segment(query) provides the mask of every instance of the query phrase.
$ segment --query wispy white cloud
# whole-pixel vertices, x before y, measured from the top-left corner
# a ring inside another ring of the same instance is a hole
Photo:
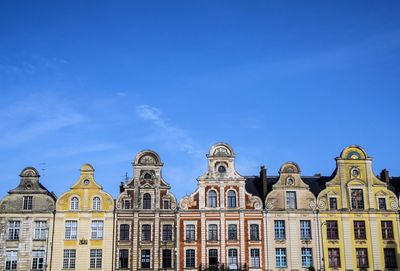
[[[12,103],[0,110],[0,147],[9,147],[16,146],[47,134],[48,133],[59,130],[63,128],[79,124],[85,120],[85,116],[68,104],[69,103],[61,98],[48,93],[37,93],[24,98],[16,102]]]
[[[140,105],[136,107],[136,112],[139,117],[144,120],[148,121],[152,124],[158,129],[157,133],[158,135],[157,139],[170,147],[174,147],[189,154],[196,155],[201,155],[202,153],[198,148],[186,131],[180,128],[173,124],[166,118],[161,110],[155,107],[148,105]]]

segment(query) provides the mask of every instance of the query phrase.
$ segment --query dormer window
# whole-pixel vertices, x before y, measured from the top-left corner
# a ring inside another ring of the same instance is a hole
[[[73,197],[70,202],[70,209],[73,210],[78,210],[79,208],[79,199],[77,197]]]
[[[337,210],[338,206],[337,208],[337,198],[335,197],[330,197],[329,200],[329,209],[332,210]]]
[[[149,193],[145,193],[143,196],[143,209],[151,209],[151,195]]]
[[[384,198],[378,198],[378,206],[379,210],[386,210],[386,199]]]
[[[31,196],[24,196],[23,199],[23,209],[26,210],[32,210],[33,202],[33,197]]]
[[[123,204],[123,209],[130,209],[131,207],[131,203],[130,205],[131,201],[128,199],[124,199]]]
[[[360,210],[364,209],[363,191],[362,189],[351,189],[351,205],[352,209],[355,209]]]
[[[163,200],[163,209],[170,209],[170,201],[168,200]]]
[[[297,205],[296,198],[296,192],[292,191],[288,191],[287,193],[286,191],[286,200],[287,208],[290,209],[296,209]]]
[[[229,190],[227,196],[227,207],[230,208],[236,208],[236,192],[232,190]]]
[[[217,206],[217,195],[216,191],[212,190],[208,192],[208,199],[207,203],[208,207],[212,208],[216,208]]]
[[[92,205],[93,210],[100,210],[101,208],[101,201],[99,197],[95,197],[94,196]]]

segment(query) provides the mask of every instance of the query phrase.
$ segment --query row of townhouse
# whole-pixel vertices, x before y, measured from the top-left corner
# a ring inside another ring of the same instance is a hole
[[[372,171],[372,160],[361,147],[353,145],[345,148],[336,160],[336,168],[331,176],[301,176],[299,166],[293,162],[288,162],[281,166],[278,176],[269,176],[265,167],[261,167],[260,174],[256,176],[241,176],[235,169],[235,153],[227,143],[214,144],[207,155],[208,171],[198,178],[197,190],[178,201],[170,191],[170,186],[162,177],[163,164],[157,152],[146,150],[138,153],[133,162],[133,177],[120,185],[120,194],[115,200],[94,180],[94,169],[89,163],[81,166],[79,178],[69,190],[57,198],[39,182],[39,173],[35,168],[27,167],[20,174],[20,184],[0,201],[0,270],[166,270],[188,271],[193,270],[317,270],[397,270],[400,263],[399,233],[400,229],[398,196],[400,191],[400,177],[390,177],[385,169],[378,178]]]

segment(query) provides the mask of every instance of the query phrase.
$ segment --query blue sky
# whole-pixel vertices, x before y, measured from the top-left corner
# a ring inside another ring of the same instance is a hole
[[[131,177],[133,157],[142,149],[153,149],[159,153],[164,163],[163,175],[178,198],[196,189],[196,178],[205,172],[207,164],[205,155],[213,143],[223,141],[231,144],[237,154],[236,165],[241,175],[257,175],[260,165],[266,164],[269,174],[275,174],[285,161],[297,161],[304,175],[319,173],[330,175],[335,167],[335,159],[348,144],[360,144],[374,160],[375,174],[385,167],[394,175],[400,175],[399,153],[400,95],[400,1],[107,1],[0,1],[0,197],[18,184],[20,171],[26,166],[36,166],[42,174],[42,183],[58,195],[67,190],[78,179],[80,166],[87,161],[94,166],[96,180],[115,197],[122,177],[127,172]]]

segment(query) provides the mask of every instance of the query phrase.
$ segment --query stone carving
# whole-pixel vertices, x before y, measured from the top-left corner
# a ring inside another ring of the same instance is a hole
[[[225,157],[230,155],[227,149],[223,147],[218,147],[220,148],[216,148],[216,150],[214,152],[214,156]]]
[[[195,205],[196,203],[193,198],[189,196],[185,196],[181,201],[180,207],[185,210],[186,210],[191,207]]]
[[[318,209],[322,210],[326,209],[326,205],[327,207],[326,202],[326,201],[321,199],[320,201],[319,199],[318,205]]]
[[[272,199],[268,199],[266,203],[266,209],[271,210],[274,208],[274,205],[276,201],[275,199],[271,198]]]
[[[397,210],[398,208],[398,203],[396,199],[397,198],[391,197],[390,196],[391,203],[390,201],[390,206],[393,210]]]
[[[146,155],[142,157],[141,158],[139,162],[141,164],[148,165],[152,165],[156,164],[156,162],[154,158],[155,157],[153,157],[149,155]]]

